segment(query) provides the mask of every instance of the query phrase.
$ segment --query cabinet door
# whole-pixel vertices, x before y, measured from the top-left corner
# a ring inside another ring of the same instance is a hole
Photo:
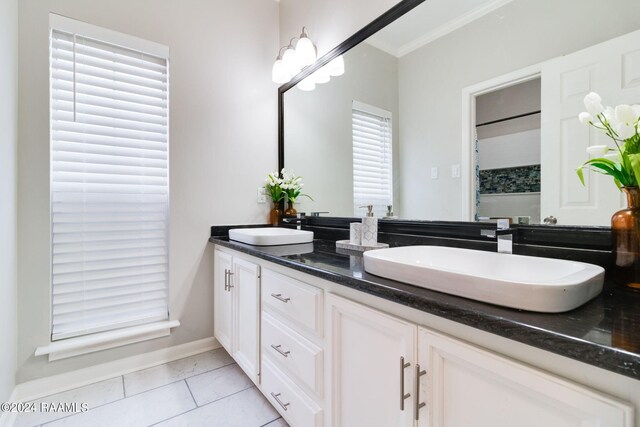
[[[214,257],[214,335],[223,347],[232,355],[232,342],[233,320],[232,318],[233,306],[232,294],[226,285],[227,281],[226,272],[232,271],[232,256],[216,249]]]
[[[368,426],[366,427],[413,426],[412,405],[413,367],[417,326],[345,299],[329,294],[327,299],[328,307],[327,325],[329,350],[328,373],[331,425],[335,427]],[[401,366],[401,358],[404,358],[405,366]]]
[[[235,309],[234,313],[235,325],[234,336],[233,355],[237,363],[254,382],[258,383],[259,365],[259,349],[260,289],[260,267],[253,263],[234,257],[234,268],[231,283]]]
[[[427,372],[420,380],[419,402],[427,402],[426,406],[420,409],[418,426],[447,427],[469,426],[480,427],[537,427],[632,426],[633,411],[630,406],[593,390],[529,367],[493,353],[419,327],[418,342],[419,365]]]

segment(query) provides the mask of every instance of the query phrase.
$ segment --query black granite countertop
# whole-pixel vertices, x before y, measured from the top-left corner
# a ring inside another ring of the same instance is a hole
[[[210,242],[223,246],[376,296],[485,331],[640,380],[640,293],[618,288],[606,281],[604,290],[597,298],[574,310],[559,314],[544,314],[506,308],[434,291],[374,276],[364,272],[362,254],[336,249],[334,240],[314,240],[313,245],[299,246],[297,253],[286,253],[276,247],[258,247],[231,241],[226,237],[211,237]]]

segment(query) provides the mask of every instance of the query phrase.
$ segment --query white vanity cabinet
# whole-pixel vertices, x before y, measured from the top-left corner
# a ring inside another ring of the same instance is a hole
[[[260,361],[260,334],[260,266],[254,263],[216,248],[214,258],[215,265],[214,282],[214,335],[245,372],[255,383],[259,383]]]
[[[329,383],[329,392],[331,427],[365,426],[413,426],[412,412],[413,404],[413,369],[415,361],[417,327],[413,324],[329,293],[327,299],[327,309],[328,351],[331,356],[328,361]]]
[[[605,426],[632,427],[633,412],[630,406],[610,397],[488,351],[329,293],[328,298],[329,364],[330,377],[331,427],[342,427],[356,425],[379,426],[457,427],[462,426],[485,427],[530,427]]]
[[[418,409],[418,427],[455,427],[459,426],[496,427],[529,427],[608,426],[633,427],[633,410],[629,405],[593,390],[450,337],[420,327],[418,334],[418,353],[419,369],[423,371],[418,390],[419,401],[425,403],[424,407]]]
[[[267,268],[263,268],[262,285],[261,341],[262,345],[262,391],[292,427],[321,427],[325,425],[323,408],[324,404],[324,338],[323,330],[324,308],[324,293],[322,289]]]
[[[292,427],[404,427],[500,427],[567,426],[640,427],[640,420],[634,419],[634,405],[640,405],[640,382],[557,355],[378,298],[278,265],[224,248],[215,250],[215,336],[254,381],[265,396]]]

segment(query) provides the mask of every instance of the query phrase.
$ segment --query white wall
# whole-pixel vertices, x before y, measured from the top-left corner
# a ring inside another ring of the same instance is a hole
[[[266,223],[269,206],[256,204],[256,188],[262,185],[267,172],[277,166],[277,89],[270,79],[272,62],[278,47],[278,5],[275,1],[171,0],[21,0],[19,14],[20,48],[19,193],[19,324],[18,383],[37,378],[212,336],[213,332],[212,249],[207,242],[211,224]],[[170,190],[171,194],[170,229],[170,315],[183,323],[168,337],[74,358],[48,363],[45,357],[33,358],[35,348],[49,341],[50,272],[48,74],[48,12],[53,12],[170,46]]]
[[[2,340],[2,349],[0,353],[0,402],[7,401],[15,384],[17,345],[17,260],[16,256],[17,248],[17,175],[18,109],[18,0],[1,0],[0,5],[0,54],[2,58],[0,69],[0,270],[0,334]]]
[[[298,210],[306,212],[315,211],[329,212],[329,216],[353,216],[353,183],[352,100],[359,101],[392,112],[393,158],[397,166],[398,150],[398,111],[397,58],[368,44],[364,43],[345,54],[345,67],[348,71],[341,76],[333,77],[328,84],[316,85],[315,91],[307,92],[294,88],[284,94],[285,140],[285,166],[302,175],[305,184],[304,191],[313,197],[314,202],[302,197],[297,200]],[[383,216],[385,212],[376,212],[376,216]],[[364,216],[364,210],[359,216]]]
[[[508,168],[522,166],[539,165],[541,161],[540,148],[540,129],[534,129],[525,131],[481,139],[478,140],[478,164],[480,170]]]
[[[306,26],[309,36],[316,44],[320,56],[332,49],[354,33],[366,25],[400,1],[398,0],[279,0],[280,10],[280,46],[286,46],[292,37],[299,37],[302,27]]]
[[[506,217],[529,216],[530,224],[540,224],[540,193],[506,193],[504,194],[484,194],[480,195],[480,203],[478,215],[482,217]]]
[[[402,184],[403,194],[413,196],[400,199],[403,216],[409,218],[461,220],[461,179],[451,178],[450,166],[461,162],[461,92],[463,88],[558,56],[570,53],[640,28],[640,3],[636,0],[617,0],[603,8],[601,0],[551,0],[529,1],[516,0],[470,24],[400,58],[399,84]],[[436,181],[429,178],[429,169],[435,165],[444,171]],[[415,197],[419,193],[425,197]]]

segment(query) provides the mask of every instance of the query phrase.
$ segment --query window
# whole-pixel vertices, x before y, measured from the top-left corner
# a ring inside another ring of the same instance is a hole
[[[376,216],[383,216],[387,211],[387,205],[393,205],[392,162],[392,117],[390,112],[355,101],[353,101],[352,114],[353,166],[354,215],[362,217],[364,211],[361,206],[370,204],[374,205],[374,212]]]
[[[149,42],[51,14],[50,53],[51,197],[52,259],[52,341],[82,335],[168,319],[168,48]]]

